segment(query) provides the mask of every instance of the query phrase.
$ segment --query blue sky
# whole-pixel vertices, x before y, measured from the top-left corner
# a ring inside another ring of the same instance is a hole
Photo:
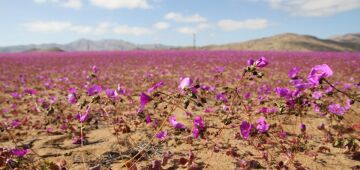
[[[0,46],[36,43],[67,43],[82,38],[95,40],[104,39],[120,39],[136,43],[160,43],[170,45],[191,45],[193,32],[197,34],[197,41],[199,45],[228,43],[241,41],[288,32],[313,35],[323,38],[347,33],[360,32],[360,0],[10,0],[0,0],[0,18],[1,22],[0,33]]]

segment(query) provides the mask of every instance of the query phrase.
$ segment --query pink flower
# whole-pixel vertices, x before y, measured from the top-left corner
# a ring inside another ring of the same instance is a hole
[[[247,59],[247,64],[248,66],[252,66],[253,65],[255,61],[253,59],[249,59],[248,61]]]
[[[18,156],[18,157],[22,157],[26,155],[29,151],[28,149],[12,149],[11,152],[12,154]]]
[[[140,112],[142,112],[146,104],[150,102],[152,99],[151,97],[144,93],[141,93],[140,100]]]
[[[68,96],[68,103],[73,104],[77,103],[77,98],[75,93],[70,93]]]
[[[147,93],[151,93],[152,92],[158,88],[164,85],[164,82],[160,81],[162,82],[157,83],[147,90]]]
[[[258,119],[257,122],[257,128],[256,126],[257,130],[261,133],[266,133],[268,131],[269,127],[269,125],[266,121],[264,117],[262,117]]]
[[[324,65],[317,65],[314,67],[312,69],[308,76],[308,81],[314,85],[318,85],[320,80],[324,78],[329,77],[333,75],[333,71],[331,69],[327,64],[322,64]]]
[[[169,119],[170,124],[175,128],[178,129],[184,129],[187,127],[181,123],[180,123],[176,121],[176,117],[175,116],[171,116]]]
[[[193,80],[188,77],[186,77],[182,79],[178,87],[181,92],[183,92],[185,89],[190,88],[193,82]]]
[[[194,138],[198,138],[199,134],[201,134],[204,130],[204,124],[202,118],[200,116],[196,116],[193,121],[194,128],[193,129],[193,134]]]
[[[118,96],[118,94],[116,90],[111,89],[107,89],[105,92],[108,98],[112,99],[116,99]]]
[[[322,92],[318,91],[312,93],[312,97],[317,100],[321,98],[322,96]]]
[[[300,67],[295,67],[289,71],[288,74],[289,78],[294,79],[298,76],[298,74],[300,71]]]
[[[268,64],[268,62],[266,58],[264,57],[259,58],[261,59],[256,60],[254,64],[257,65],[255,66],[261,68],[267,66]]]
[[[100,93],[102,90],[101,86],[97,85],[95,85],[91,86],[87,91],[87,94],[90,96]]]
[[[345,114],[345,110],[347,110],[343,107],[342,107],[338,104],[332,104],[328,106],[328,110],[332,113],[337,115],[342,116]]]
[[[243,121],[241,125],[240,126],[240,131],[243,138],[247,140],[250,134],[253,127],[253,125],[246,121]]]
[[[168,131],[161,131],[155,135],[156,137],[157,138],[162,141],[166,139],[164,138],[166,138],[168,133],[166,132]]]

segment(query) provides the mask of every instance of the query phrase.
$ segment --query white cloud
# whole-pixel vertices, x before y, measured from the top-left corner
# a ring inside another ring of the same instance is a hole
[[[198,14],[196,14],[188,16],[184,16],[184,15],[180,13],[170,12],[171,13],[167,13],[164,17],[165,19],[172,20],[177,22],[188,23],[197,23],[206,22],[207,20],[207,19],[203,17]]]
[[[100,24],[99,22],[94,30],[94,33],[100,35],[98,34],[103,34],[107,32],[108,30],[112,25],[111,23],[107,22],[100,22]]]
[[[205,23],[201,23],[199,24],[198,24],[194,27],[189,27],[189,26],[178,28],[177,31],[178,32],[182,34],[192,34],[199,33],[199,32],[209,28],[211,28],[211,26],[209,24]]]
[[[168,23],[164,22],[158,22],[154,24],[154,28],[158,30],[164,30],[169,28],[170,26]]]
[[[291,14],[297,16],[328,16],[333,15],[337,13],[348,11],[354,9],[360,8],[360,0],[265,0],[266,2],[270,4],[271,7],[275,9],[279,9],[290,13]]]
[[[71,32],[79,34],[91,34],[98,35],[106,33],[110,29],[114,32],[112,33],[138,36],[151,34],[154,31],[150,28],[133,26],[123,25],[118,25],[114,23],[105,22],[101,22],[94,26],[82,25],[74,24],[70,22],[62,21],[33,21],[35,22],[30,22],[22,25],[28,30],[34,32],[48,33]]]
[[[82,0],[33,0],[34,2],[39,4],[50,3],[54,3],[67,8],[78,9],[80,9],[81,8],[83,4],[82,5]]]
[[[197,32],[198,31],[194,28],[190,27],[183,27],[176,30],[178,31],[178,32],[182,34],[193,34]]]
[[[64,31],[71,27],[72,25],[73,24],[69,22],[53,21],[34,21],[36,22],[27,23],[23,25],[29,30],[35,32],[59,32]]]
[[[113,30],[113,32],[117,34],[132,35],[138,36],[150,34],[151,32],[151,30],[147,28],[141,27],[131,27],[127,25],[118,25],[120,26],[116,26]]]
[[[82,1],[80,0],[68,0],[64,2],[63,1],[62,6],[75,9],[80,9],[82,6]]]
[[[112,10],[117,9],[124,8],[133,9],[138,8],[143,9],[147,9],[151,7],[148,3],[148,1],[146,0],[91,0],[91,4],[95,6],[103,8]]]
[[[241,21],[227,19],[225,20],[220,20],[218,23],[218,27],[225,31],[232,31],[240,29],[246,29],[253,30],[266,28],[268,25],[268,21],[265,19],[249,19]]]
[[[76,25],[71,27],[70,26],[69,30],[77,33],[83,34],[92,32],[93,28],[89,26],[82,26],[78,25],[77,27]]]

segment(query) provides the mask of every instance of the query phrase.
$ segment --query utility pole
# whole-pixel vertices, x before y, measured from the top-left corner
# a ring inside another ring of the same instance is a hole
[[[193,36],[193,50],[196,50],[196,33],[194,33]]]

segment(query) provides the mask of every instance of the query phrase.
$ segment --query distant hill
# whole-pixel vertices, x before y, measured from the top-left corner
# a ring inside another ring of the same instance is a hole
[[[316,37],[307,35],[302,35],[290,33],[284,33],[286,34],[281,34],[269,37],[252,40],[244,42],[219,45],[212,45],[201,47],[201,49],[212,50],[263,50],[286,51],[360,51],[360,47],[355,44],[360,43],[359,39],[350,39],[354,42],[346,41],[348,42],[337,41],[330,39],[320,39]],[[338,39],[343,39],[339,37]]]
[[[49,48],[44,48],[42,49],[34,48],[24,51],[25,52],[63,52],[65,51],[61,49],[56,47],[53,47]]]
[[[320,39],[314,36],[306,35],[302,35],[291,33],[287,33],[243,42],[215,45],[210,45],[199,47],[197,49],[208,50],[261,50],[284,51],[360,51],[360,33],[354,33],[337,36],[332,37],[328,39]],[[17,52],[40,51],[108,51],[131,50],[164,50],[171,49],[178,50],[191,49],[193,48],[169,46],[160,44],[136,44],[121,40],[109,39],[94,41],[85,39],[81,39],[76,41],[65,44],[58,44],[54,43],[44,44],[36,44],[4,47],[0,47],[0,52]]]
[[[94,41],[85,39],[81,39],[76,41],[65,44],[57,44],[53,43],[45,44],[38,44],[24,45],[4,47],[0,47],[0,52],[17,52],[40,51],[108,51],[129,50],[162,50],[174,48],[173,47],[160,44],[134,44],[126,41],[120,40],[110,39]]]

